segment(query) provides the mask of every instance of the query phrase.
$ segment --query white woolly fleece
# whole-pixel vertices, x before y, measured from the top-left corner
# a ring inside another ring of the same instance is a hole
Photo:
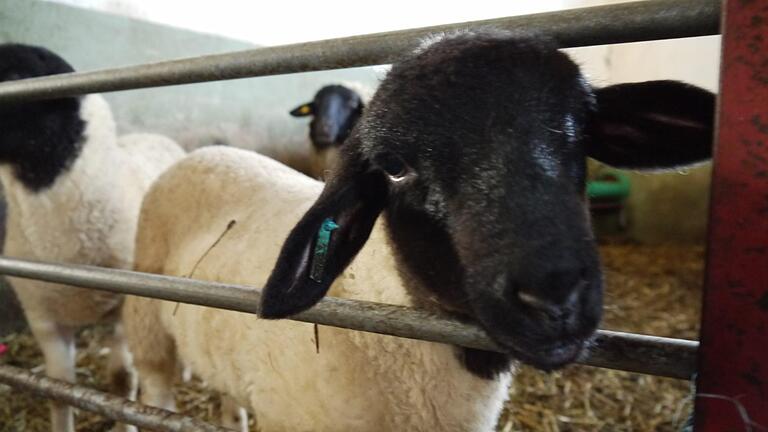
[[[161,171],[183,156],[183,151],[170,139],[155,135],[129,135],[118,140],[110,108],[101,96],[92,95],[82,98],[80,116],[86,124],[81,152],[71,166],[57,178],[51,186],[39,191],[31,191],[15,178],[12,166],[0,165],[0,175],[7,202],[7,231],[4,248],[5,254],[15,257],[122,268],[132,268],[136,223],[143,194]],[[74,327],[99,321],[117,306],[120,295],[31,280],[9,278],[30,321],[46,321]]]
[[[512,373],[506,373],[494,380],[483,380],[466,371],[456,357],[455,349],[447,345],[319,326],[319,354],[316,350],[313,325],[286,320],[269,321],[247,314],[183,304],[173,303],[144,298],[127,297],[124,311],[126,332],[140,375],[147,369],[156,372],[161,353],[174,353],[212,387],[230,394],[254,413],[261,431],[492,431],[507,395]],[[214,147],[195,151],[161,176],[146,196],[139,224],[136,259],[136,270],[261,287],[266,283],[286,235],[321,192],[322,185],[269,158],[233,148]],[[399,276],[393,254],[380,219],[359,255],[331,287],[329,296],[405,305],[413,303]],[[226,227],[234,219],[235,225],[227,232]],[[149,378],[142,385],[153,385]]]

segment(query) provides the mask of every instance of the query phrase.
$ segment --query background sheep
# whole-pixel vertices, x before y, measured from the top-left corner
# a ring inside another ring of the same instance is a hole
[[[322,87],[315,95],[312,101],[303,104],[292,110],[290,114],[295,117],[312,117],[309,127],[309,135],[311,147],[309,154],[310,162],[306,173],[317,179],[324,179],[338,159],[338,148],[346,139],[361,116],[366,103],[370,100],[372,93],[369,88],[359,83],[346,82],[342,84],[329,85]],[[285,163],[289,162],[280,160]]]
[[[0,106],[0,175],[7,202],[7,223],[4,253],[15,257],[123,268],[132,268],[136,223],[143,194],[158,174],[184,154],[172,140],[157,135],[135,134],[117,138],[110,107],[99,95],[82,97]],[[75,379],[75,333],[81,326],[116,319],[122,297],[114,294],[25,279],[9,278],[19,299],[30,327],[44,354],[47,375],[73,383]],[[16,44],[0,45],[0,82],[73,71],[70,65],[53,53],[43,48]],[[110,372],[116,392],[125,393],[131,389],[125,369],[126,355],[118,326],[110,357]],[[54,403],[52,407],[52,428],[56,431],[74,431],[72,408]]]
[[[601,274],[584,196],[586,154],[620,166],[640,168],[672,167],[708,158],[711,152],[713,95],[677,82],[649,82],[592,89],[575,64],[550,42],[493,31],[455,34],[438,40],[394,66],[343,148],[337,172],[321,192],[321,185],[265,157],[227,148],[200,149],[167,171],[152,188],[144,202],[137,239],[136,269],[264,287],[261,317],[283,318],[312,306],[325,295],[413,306],[456,314],[479,322],[507,353],[496,353],[320,326],[316,341],[312,324],[256,319],[249,315],[189,305],[180,306],[156,300],[130,297],[126,303],[126,331],[140,374],[143,402],[173,408],[169,386],[177,355],[215,388],[227,392],[254,411],[260,430],[352,430],[491,431],[509,389],[511,360],[518,359],[545,370],[561,367],[582,355],[599,321],[602,302]],[[317,247],[320,228],[329,229],[329,219],[337,225],[325,247]]]
[[[298,118],[311,117],[308,134],[309,140],[297,136],[295,128],[283,130],[278,126],[284,113],[281,111],[279,116],[267,117],[261,116],[255,126],[251,125],[255,130],[244,131],[236,122],[221,122],[203,132],[194,128],[180,133],[180,140],[188,150],[210,145],[229,145],[235,147],[251,149],[281,162],[314,178],[323,179],[338,158],[338,148],[346,138],[358,120],[366,103],[370,100],[373,90],[367,85],[354,81],[341,81],[341,83],[323,86],[315,94],[311,100],[298,106],[290,111],[290,115]]]

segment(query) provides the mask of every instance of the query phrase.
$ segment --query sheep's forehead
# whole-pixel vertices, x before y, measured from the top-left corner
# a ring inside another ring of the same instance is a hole
[[[439,111],[448,107],[455,108],[462,102],[454,102],[466,97],[492,100],[496,94],[505,95],[533,95],[528,98],[533,100],[543,91],[555,89],[554,94],[559,94],[560,90],[569,91],[590,90],[577,65],[565,54],[558,51],[553,45],[530,38],[521,38],[505,32],[475,32],[466,30],[432,35],[425,39],[420,47],[409,57],[394,66],[373,101],[371,108],[379,117],[388,117],[389,111]],[[499,107],[492,105],[480,106],[476,110],[492,113]],[[556,105],[554,96],[540,102]]]
[[[470,168],[485,160],[505,153],[506,163],[518,156],[538,166],[541,173],[554,178],[562,174],[563,148],[577,146],[592,93],[591,87],[570,58],[552,45],[528,38],[518,39],[510,34],[463,31],[436,35],[426,40],[413,55],[394,67],[369,106],[360,127],[362,151],[371,155],[384,150],[399,151],[402,155],[414,157],[421,165],[438,165],[448,160],[454,161],[453,167]],[[477,35],[479,48],[488,52],[487,57],[472,48]],[[466,66],[466,57],[478,64]],[[515,53],[521,53],[521,61],[515,61]]]
[[[452,38],[471,36],[474,32],[470,29],[459,29],[451,31],[436,32],[426,36],[419,41],[419,45],[413,50],[412,54],[417,55],[424,52],[434,45]]]
[[[316,101],[319,101],[334,97],[339,98],[346,100],[357,101],[360,99],[359,95],[354,91],[343,86],[339,85],[330,85],[332,86],[327,86],[318,91],[315,97]]]

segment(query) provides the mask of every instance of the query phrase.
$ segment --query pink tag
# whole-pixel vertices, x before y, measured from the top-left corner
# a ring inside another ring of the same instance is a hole
[[[6,345],[4,344],[0,344],[0,356],[6,353],[8,349]]]

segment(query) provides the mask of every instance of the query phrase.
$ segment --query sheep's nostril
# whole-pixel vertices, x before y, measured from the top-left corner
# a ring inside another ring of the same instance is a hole
[[[336,128],[332,125],[327,123],[321,123],[319,126],[319,132],[328,137],[334,135],[335,129]]]
[[[553,321],[561,321],[567,318],[572,312],[572,308],[568,306],[553,303],[530,293],[523,291],[519,291],[517,296],[521,303],[529,307],[538,313],[544,318]]]
[[[552,305],[551,303],[532,294],[524,291],[518,291],[517,295],[520,301],[529,306],[538,309],[542,309],[551,307]]]
[[[520,302],[527,306],[543,313],[550,318],[556,320],[562,320],[574,313],[577,307],[581,294],[588,285],[588,281],[584,280],[580,280],[573,286],[568,294],[564,298],[560,297],[558,301],[538,295],[522,290],[517,291],[517,296]]]

